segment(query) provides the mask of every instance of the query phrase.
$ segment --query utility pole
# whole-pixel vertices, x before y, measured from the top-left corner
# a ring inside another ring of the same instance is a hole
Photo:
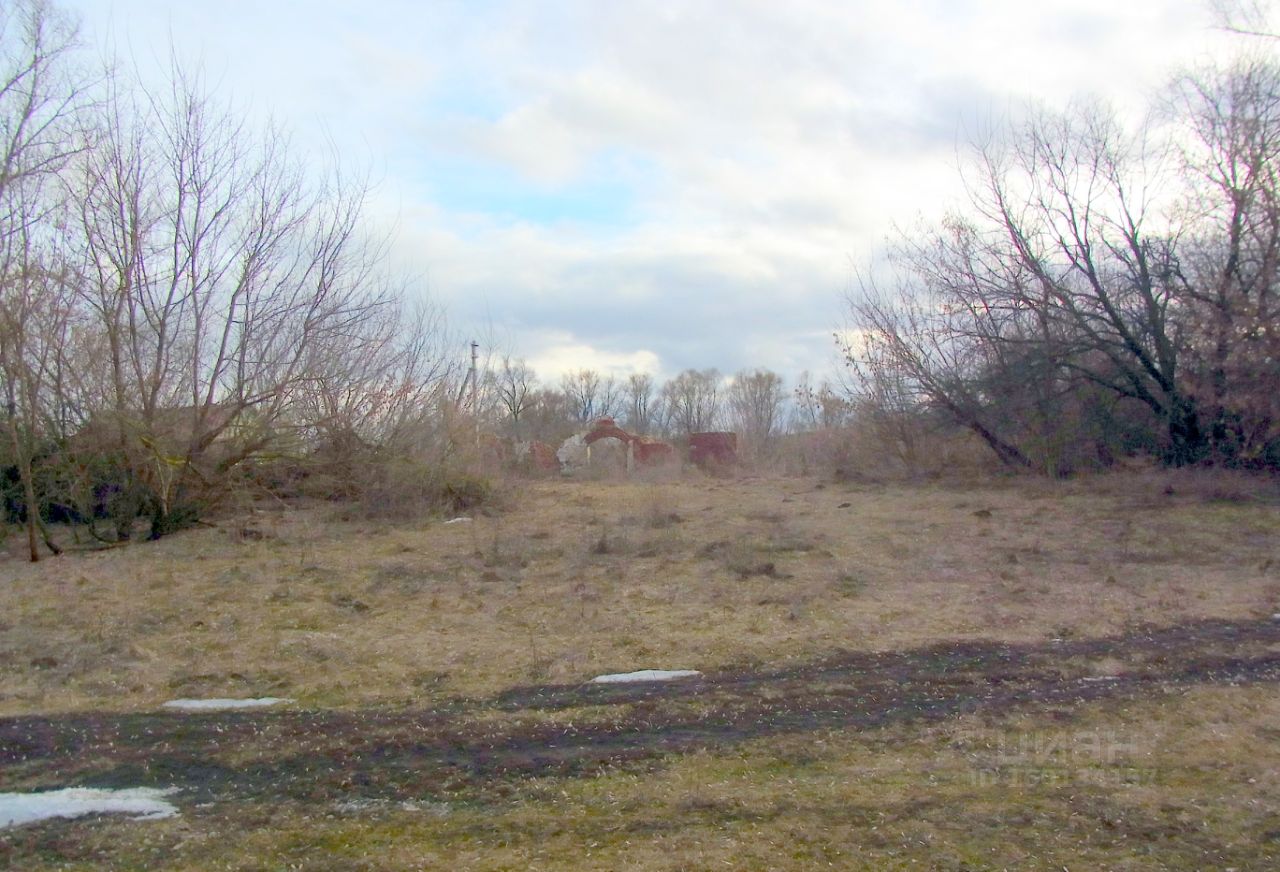
[[[471,345],[471,366],[470,370],[471,390],[471,407],[475,428],[475,438],[476,446],[479,447],[480,441],[480,427],[478,403],[478,342],[472,340]]]

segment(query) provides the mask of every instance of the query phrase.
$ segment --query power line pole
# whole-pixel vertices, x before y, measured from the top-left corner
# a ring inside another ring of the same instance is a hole
[[[475,428],[475,439],[477,448],[480,443],[480,427],[478,403],[478,342],[472,340],[471,345],[471,367],[470,371],[471,387],[471,407]]]

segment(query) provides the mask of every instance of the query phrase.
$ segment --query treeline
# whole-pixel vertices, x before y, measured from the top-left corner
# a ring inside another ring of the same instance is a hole
[[[926,420],[967,428],[1005,465],[1056,474],[1109,465],[1124,455],[1150,455],[1169,465],[1208,464],[1280,470],[1280,67],[1269,57],[1256,57],[1182,76],[1160,96],[1146,124],[1132,129],[1103,107],[1080,104],[1064,112],[1035,111],[978,141],[965,168],[968,202],[937,225],[905,232],[891,246],[889,271],[868,271],[848,301],[850,324],[840,335],[861,404],[887,428],[906,432]]]
[[[420,459],[421,470],[438,470],[447,452],[455,365],[438,311],[405,303],[408,281],[387,271],[383,240],[368,232],[363,214],[368,185],[293,148],[283,130],[251,127],[234,109],[207,92],[199,76],[175,67],[166,87],[151,89],[118,71],[96,71],[78,47],[75,23],[45,0],[18,0],[0,6],[0,371],[5,437],[0,456],[7,512],[26,521],[31,556],[58,546],[43,527],[44,519],[85,520],[92,535],[111,541],[130,538],[139,517],[152,538],[191,524],[234,488],[267,486],[304,468],[329,479],[332,489],[366,490],[390,474],[355,462],[378,454]]]
[[[780,374],[764,368],[747,369],[728,377],[716,369],[689,369],[660,384],[651,374],[639,373],[621,377],[583,368],[545,384],[525,360],[506,356],[488,362],[478,380],[477,409],[484,430],[517,441],[536,440],[556,444],[602,417],[612,418],[634,435],[676,441],[692,433],[725,430],[735,431],[748,459],[767,453],[781,435],[848,424],[854,408],[844,392],[826,381],[816,384],[806,372],[793,387]]]

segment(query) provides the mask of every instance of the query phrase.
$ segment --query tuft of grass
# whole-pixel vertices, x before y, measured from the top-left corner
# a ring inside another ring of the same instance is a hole
[[[631,552],[631,544],[625,533],[617,531],[611,523],[603,522],[599,525],[599,529],[592,532],[587,549],[588,554],[593,556],[622,555]]]
[[[867,582],[865,578],[851,571],[842,571],[836,576],[833,586],[835,593],[842,597],[851,598],[859,596],[864,593],[867,587]]]

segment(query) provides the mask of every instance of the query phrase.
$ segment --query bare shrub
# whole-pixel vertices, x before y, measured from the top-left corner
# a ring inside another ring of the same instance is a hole
[[[1188,499],[1205,503],[1280,503],[1280,475],[1210,468],[1196,468],[1167,471],[1153,480],[1151,486],[1167,497]]]
[[[404,520],[413,520],[440,513],[452,515],[473,512],[489,504],[494,495],[494,487],[489,480],[468,472],[407,457],[382,457],[363,466],[364,477],[356,492],[344,501],[344,512],[362,517]]]
[[[984,475],[995,470],[996,465],[977,441],[969,433],[948,427],[928,427],[922,422],[915,426],[910,451],[903,451],[903,442],[872,422],[859,418],[846,426],[793,434],[781,440],[778,452],[780,469],[793,474],[816,475],[850,483],[877,484],[883,482]]]

